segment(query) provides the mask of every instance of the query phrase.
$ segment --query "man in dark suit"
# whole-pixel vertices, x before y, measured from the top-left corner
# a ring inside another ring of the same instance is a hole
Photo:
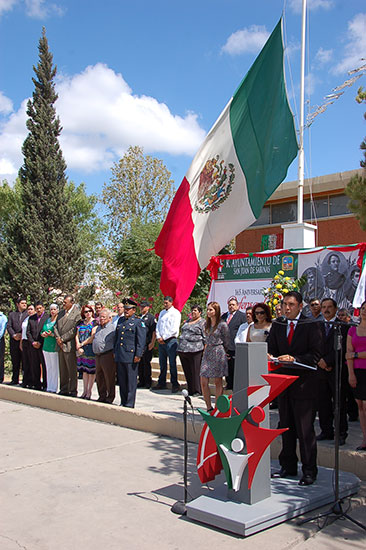
[[[146,329],[143,321],[135,316],[137,304],[133,300],[129,299],[124,303],[124,316],[117,325],[115,336],[114,352],[117,365],[117,377],[120,390],[121,404],[122,406],[134,408],[135,403],[137,384],[138,365],[144,352],[146,337]]]
[[[302,295],[295,291],[291,291],[284,297],[283,308],[284,320],[277,320],[273,322],[268,341],[268,351],[271,356],[276,357],[287,365],[282,372],[300,377],[278,397],[280,428],[290,428],[281,435],[283,444],[279,459],[281,470],[274,477],[297,476],[297,468],[296,441],[299,440],[303,475],[298,485],[310,485],[315,481],[317,474],[316,456],[317,452],[314,424],[316,408],[316,371],[302,370],[290,365],[295,361],[307,365],[315,367],[321,355],[321,342],[320,323],[310,321],[301,313],[302,307]]]
[[[43,327],[48,317],[48,316],[45,312],[45,308],[42,302],[37,302],[35,307],[36,313],[29,317],[26,334],[29,345],[30,373],[31,386],[38,390],[42,389],[46,390],[47,388],[46,371],[44,357],[42,351],[43,338],[40,336],[43,331]]]
[[[17,311],[11,312],[8,318],[7,330],[10,338],[10,352],[12,364],[12,377],[10,385],[17,385],[19,381],[20,370],[22,362],[22,353],[20,346],[22,328],[22,324],[27,315],[27,300],[23,297],[19,297],[16,302],[17,306]]]
[[[322,356],[318,362],[317,380],[318,386],[318,409],[319,421],[321,432],[317,437],[318,441],[334,439],[333,415],[336,388],[335,383],[335,367],[336,359],[334,322],[339,321],[337,317],[337,303],[331,298],[324,298],[321,303],[321,311],[325,321],[320,323],[323,340],[323,351]],[[339,353],[339,371],[341,383],[339,397],[340,412],[339,423],[339,444],[344,446],[347,436],[348,427],[346,403],[346,390],[348,382],[348,371],[344,360],[346,348],[346,341],[348,329],[347,325],[341,326],[342,342],[342,353]]]
[[[54,332],[58,346],[60,379],[60,390],[59,394],[73,397],[77,397],[77,370],[76,347],[75,338],[77,330],[77,325],[80,320],[80,309],[74,302],[74,297],[71,295],[66,295],[63,302],[63,309],[58,315],[54,329]]]
[[[153,350],[156,339],[156,321],[154,316],[150,311],[150,304],[147,300],[140,303],[141,319],[144,323],[146,328],[146,340],[145,349],[138,367],[139,381],[137,387],[140,388],[144,387],[146,388],[150,388],[152,383],[151,374],[151,362],[153,354]]]
[[[233,389],[234,372],[235,364],[235,337],[237,333],[239,326],[247,321],[246,315],[239,310],[239,305],[236,297],[231,297],[228,302],[228,311],[222,315],[221,319],[227,323],[228,325],[230,336],[228,351],[228,375],[226,379],[227,384],[226,389]]]
[[[5,335],[7,324],[7,318],[0,310],[0,383],[2,383],[4,379],[4,369],[5,349]]]

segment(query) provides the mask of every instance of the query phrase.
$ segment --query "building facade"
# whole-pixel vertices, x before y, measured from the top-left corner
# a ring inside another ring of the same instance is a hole
[[[345,193],[345,188],[352,177],[357,174],[362,175],[364,171],[359,169],[322,176],[305,180],[304,185],[304,220],[317,226],[315,246],[359,243],[366,241],[366,232],[361,230],[359,223],[353,214],[348,209],[349,198]],[[282,183],[266,203],[259,217],[254,224],[236,237],[236,253],[255,252],[283,247],[283,231],[281,225],[297,221],[297,181]]]

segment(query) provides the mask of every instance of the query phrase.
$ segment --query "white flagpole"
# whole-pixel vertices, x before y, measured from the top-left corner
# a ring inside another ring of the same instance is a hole
[[[300,125],[299,129],[300,133],[299,138],[298,170],[298,184],[297,207],[297,223],[303,223],[303,201],[304,179],[304,105],[305,95],[304,91],[305,81],[305,59],[306,25],[306,0],[302,0],[302,23],[301,46],[301,67],[300,90]]]

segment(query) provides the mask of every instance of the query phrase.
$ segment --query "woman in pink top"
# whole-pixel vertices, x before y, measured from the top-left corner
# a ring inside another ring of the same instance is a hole
[[[363,436],[362,444],[355,450],[362,451],[366,451],[366,302],[362,303],[360,311],[360,316],[361,320],[359,326],[355,327],[350,327],[347,337],[347,350],[346,357],[348,366],[349,378],[349,383],[353,390],[354,396],[358,405],[360,422]]]

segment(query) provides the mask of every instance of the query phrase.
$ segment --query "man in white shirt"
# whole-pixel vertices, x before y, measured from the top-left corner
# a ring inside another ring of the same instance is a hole
[[[113,318],[112,321],[113,322],[116,327],[120,318],[121,319],[124,315],[124,306],[123,302],[119,302],[116,307],[117,313]]]
[[[164,296],[164,309],[160,312],[156,328],[156,338],[159,344],[159,356],[160,374],[157,385],[153,388],[157,390],[166,389],[167,359],[169,359],[170,373],[172,388],[172,393],[177,393],[180,388],[178,381],[177,374],[176,359],[178,342],[177,338],[179,333],[181,318],[181,314],[173,305],[173,299],[169,296]]]

